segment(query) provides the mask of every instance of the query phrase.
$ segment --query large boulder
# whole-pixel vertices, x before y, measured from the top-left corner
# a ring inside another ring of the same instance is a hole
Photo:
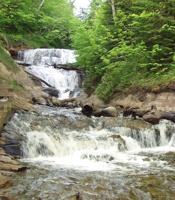
[[[46,105],[47,102],[46,99],[41,96],[33,96],[32,101],[32,103],[36,104],[45,105]]]
[[[52,96],[51,101],[54,106],[60,107],[62,105],[61,100],[57,99],[59,98],[53,97]]]
[[[50,96],[59,97],[59,90],[56,89],[52,87],[48,87],[43,90],[48,93]]]
[[[13,185],[11,181],[7,176],[4,176],[2,174],[0,174],[0,189],[5,189],[11,187]],[[1,194],[0,194],[1,195]],[[1,197],[1,196],[0,197]],[[4,198],[5,199],[5,198]]]
[[[111,107],[101,108],[103,109],[98,109],[98,108],[93,111],[93,115],[99,117],[103,116],[106,117],[117,117],[118,115],[117,111],[115,107],[113,107],[109,106]]]
[[[149,112],[144,115],[143,114],[143,119],[147,122],[148,122],[154,125],[159,123],[159,122],[162,117],[162,115],[160,111],[155,111],[153,112]]]
[[[94,111],[93,106],[92,104],[86,104],[84,105],[80,103],[80,105],[82,109],[82,113],[87,116],[89,117],[93,115],[93,109]]]
[[[82,109],[82,113],[85,115],[90,117],[91,116],[102,117],[100,116],[109,117],[117,117],[118,115],[117,109],[116,108],[111,106],[107,107],[100,107],[96,106],[93,104],[88,103],[84,105],[81,102],[80,105]]]

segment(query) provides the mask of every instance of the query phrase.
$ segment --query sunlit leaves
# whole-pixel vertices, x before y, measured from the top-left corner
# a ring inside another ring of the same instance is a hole
[[[28,41],[29,45],[32,45],[40,47],[45,46],[50,46],[54,47],[66,48],[70,47],[70,41],[71,43],[70,34],[73,26],[72,22],[74,17],[73,12],[73,8],[68,0],[51,0],[47,1],[37,0],[0,0],[0,34],[5,34],[12,42],[15,37],[15,41],[21,42],[20,38],[24,38],[23,41]]]
[[[175,14],[175,2],[171,0],[123,0],[115,0],[115,6],[116,12],[114,18],[112,13],[109,1],[101,1],[101,5],[95,10],[93,6],[92,18],[90,18],[90,24],[86,18],[87,33],[85,37],[89,42],[79,48],[79,58],[87,58],[85,59],[80,59],[79,65],[81,66],[85,65],[87,72],[92,72],[91,76],[99,75],[96,83],[98,86],[96,90],[97,95],[106,101],[109,100],[116,90],[125,90],[133,86],[138,86],[148,88],[152,84],[145,80],[154,80],[153,82],[157,83],[171,76],[174,77],[175,71],[175,57],[174,55],[175,49],[174,45],[175,41],[175,22],[174,18]],[[81,37],[78,38],[81,42]],[[89,48],[90,52],[87,51]]]

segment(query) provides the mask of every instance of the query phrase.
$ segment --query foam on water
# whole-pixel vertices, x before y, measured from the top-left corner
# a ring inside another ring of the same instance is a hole
[[[56,69],[52,66],[29,66],[31,67],[26,67],[26,70],[31,73],[40,78],[49,84],[53,87],[57,89],[59,92],[58,97],[59,95],[59,99],[66,99],[70,97],[75,97],[79,94],[80,90],[79,83],[79,77],[76,71],[70,70]],[[45,87],[46,87],[44,83],[43,85]]]
[[[18,54],[19,59],[23,61],[23,62],[31,65],[30,67],[26,67],[26,70],[37,77],[43,80],[54,88],[58,90],[59,91],[58,93],[59,99],[65,99],[75,97],[79,94],[81,90],[80,87],[80,75],[74,70],[67,70],[55,68],[55,65],[66,65],[70,63],[75,63],[76,61],[76,55],[75,55],[73,50],[61,49],[31,49],[29,50],[19,51],[19,56]],[[43,87],[47,87],[47,85],[43,84]]]
[[[26,133],[26,139],[23,144],[23,150],[25,157],[25,161],[34,162],[40,162],[46,165],[50,165],[54,166],[58,165],[67,168],[73,168],[81,170],[96,171],[105,171],[112,170],[123,169],[123,173],[128,170],[132,171],[137,168],[144,169],[151,167],[159,166],[164,167],[166,162],[155,159],[151,159],[146,153],[156,154],[160,154],[165,153],[169,151],[175,151],[174,144],[174,133],[170,140],[165,145],[161,146],[149,147],[149,141],[148,143],[148,147],[146,148],[141,147],[141,142],[134,139],[129,136],[126,136],[123,126],[120,131],[120,137],[116,134],[110,131],[105,129],[101,130],[97,130],[92,128],[88,131],[77,132],[77,131],[68,131],[53,133],[50,129],[46,132],[40,132],[34,131]],[[148,136],[153,137],[153,133]],[[145,130],[145,134],[149,131]],[[161,132],[160,138],[162,134]],[[141,140],[144,138],[140,138]]]

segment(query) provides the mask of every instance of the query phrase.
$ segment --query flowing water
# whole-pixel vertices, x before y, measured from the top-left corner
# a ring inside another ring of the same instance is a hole
[[[80,108],[69,109],[63,108],[53,108],[45,106],[37,106],[37,112],[32,112],[20,111],[14,115],[10,122],[6,125],[5,129],[9,137],[20,142],[20,146],[22,157],[20,161],[30,167],[27,171],[12,175],[14,186],[8,190],[8,194],[19,200],[153,200],[174,200],[175,196],[175,124],[169,121],[164,120],[157,125],[151,126],[144,122],[130,119],[118,118],[93,117],[89,118],[83,115]],[[39,63],[35,68],[40,69]],[[44,81],[48,78],[44,76]],[[71,80],[73,86],[75,83]]]
[[[48,199],[52,200],[71,199],[99,200],[128,199],[143,199],[147,200],[152,199],[174,199],[175,189],[175,125],[168,121],[161,121],[160,125],[152,126],[147,129],[135,129],[123,126],[125,120],[130,120],[131,125],[134,120],[119,118],[109,126],[109,122],[112,118],[88,118],[82,115],[79,108],[71,110],[58,108],[51,108],[38,106],[38,112],[22,112],[16,113],[12,119],[5,127],[6,131],[16,140],[20,141],[23,157],[20,162],[26,163],[30,168],[19,175],[13,175],[14,185],[10,193],[22,200],[37,199]]]
[[[26,67],[26,71],[27,71],[36,76],[40,78],[59,91],[58,93],[59,99],[64,99],[72,97],[76,97],[80,92],[81,91],[80,86],[81,88],[80,83],[81,75],[74,70],[69,70],[57,69],[53,66],[56,65],[65,65],[71,63],[75,63],[76,61],[76,57],[74,53],[75,52],[71,50],[61,49],[32,49],[34,50],[30,50],[20,51],[18,56],[20,60],[27,64],[30,64],[31,66]],[[47,87],[44,83],[42,87]]]

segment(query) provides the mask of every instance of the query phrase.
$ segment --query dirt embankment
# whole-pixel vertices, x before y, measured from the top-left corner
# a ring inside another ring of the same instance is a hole
[[[14,89],[13,90],[13,96],[15,109],[22,109],[29,110],[34,109],[31,103],[31,100],[32,96],[37,95],[41,95],[42,91],[41,87],[36,85],[29,76],[23,69],[21,66],[17,72],[13,72],[7,69],[5,65],[1,62],[0,63],[0,74],[3,81],[4,82],[7,84],[11,85]]]
[[[88,115],[95,115],[96,117],[97,109],[99,114],[99,108],[100,110],[100,114],[103,112],[105,107],[111,107],[115,108],[117,113],[119,114],[123,114],[124,117],[132,116],[133,118],[138,119],[138,118],[150,123],[151,124],[157,124],[162,119],[166,119],[175,122],[175,103],[174,105],[175,99],[175,81],[172,81],[168,86],[162,90],[156,93],[154,92],[137,91],[137,92],[120,93],[115,94],[115,98],[110,101],[107,105],[105,104],[96,97],[96,95],[92,95],[88,98],[83,101],[82,104],[82,108],[84,109],[85,113],[88,113]]]
[[[42,88],[38,85],[38,86],[34,83],[27,73],[26,74],[21,66],[17,72],[13,72],[9,70],[8,69],[1,61],[0,64],[0,82],[1,80],[0,89],[0,94],[1,92],[0,101],[0,127],[0,141],[0,199],[14,199],[14,197],[12,197],[6,196],[6,190],[13,185],[11,178],[10,178],[12,173],[16,173],[20,171],[26,170],[26,166],[24,166],[15,159],[14,158],[14,157],[9,155],[4,151],[4,147],[5,147],[10,144],[6,144],[7,139],[6,137],[6,133],[3,133],[3,127],[9,118],[13,113],[14,111],[18,109],[31,110],[35,110],[34,105],[33,107],[32,100],[33,96],[41,96],[42,92]],[[8,93],[7,92],[5,88],[4,90],[4,85],[10,86],[8,87],[13,89],[9,92],[12,93],[10,104],[9,101],[9,97],[7,97]]]

